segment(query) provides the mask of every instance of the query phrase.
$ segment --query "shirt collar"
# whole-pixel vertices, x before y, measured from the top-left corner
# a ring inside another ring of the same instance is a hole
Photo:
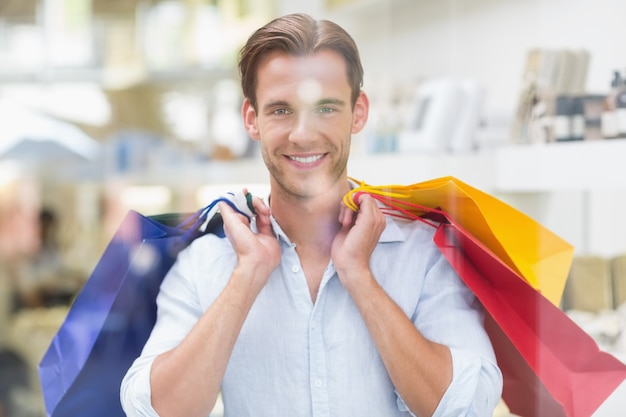
[[[404,241],[406,237],[403,232],[396,219],[388,215],[386,217],[386,226],[379,238],[379,243],[399,242]],[[270,221],[274,232],[277,238],[288,245],[293,245],[289,238],[280,226],[274,217],[270,215]],[[252,227],[256,233],[257,231],[255,220],[253,218]],[[265,203],[269,205],[269,196],[264,198]],[[378,202],[378,206],[382,206],[382,203]],[[354,185],[352,181],[350,185]]]

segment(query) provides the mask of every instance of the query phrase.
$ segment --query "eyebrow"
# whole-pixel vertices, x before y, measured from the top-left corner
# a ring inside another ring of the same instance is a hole
[[[345,100],[330,98],[325,98],[316,102],[316,106],[331,104],[342,106],[346,104]]]
[[[266,103],[263,107],[263,111],[268,111],[274,108],[278,107],[282,107],[289,106],[288,102],[283,100],[276,100]]]
[[[339,106],[343,106],[347,103],[343,100],[334,98],[324,98],[315,102],[315,106],[329,105],[330,104]],[[263,111],[268,111],[274,108],[278,107],[282,107],[289,106],[289,102],[282,100],[276,100],[266,103],[263,107]]]

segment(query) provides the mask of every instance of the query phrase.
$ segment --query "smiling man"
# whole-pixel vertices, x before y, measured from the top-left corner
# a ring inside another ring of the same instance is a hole
[[[330,21],[317,21],[306,15],[295,14],[276,19],[254,33],[241,51],[239,65],[245,99],[242,109],[243,122],[251,138],[260,142],[263,158],[270,174],[270,194],[265,201],[257,197],[252,200],[257,214],[251,223],[227,206],[221,207],[227,239],[206,234],[184,250],[163,282],[158,298],[158,320],[141,356],[135,362],[122,382],[121,397],[127,416],[208,416],[222,392],[225,416],[378,416],[491,416],[500,398],[502,379],[488,338],[483,328],[481,307],[432,242],[433,229],[421,223],[387,219],[370,196],[361,196],[356,214],[341,203],[351,186],[346,169],[352,136],[364,129],[370,104],[361,88],[363,72],[355,43],[343,29]]]

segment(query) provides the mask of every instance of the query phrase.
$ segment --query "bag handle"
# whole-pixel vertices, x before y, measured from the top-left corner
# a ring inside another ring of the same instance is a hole
[[[243,215],[250,221],[256,214],[252,202],[252,194],[248,191],[245,195],[242,190],[237,192],[229,192],[224,195],[217,198],[203,208],[188,217],[176,226],[176,229],[184,232],[181,237],[179,244],[185,246],[199,236],[207,232],[208,223],[219,214],[219,208],[218,203],[223,202],[227,204],[237,212]]]
[[[361,194],[367,194],[382,204],[381,211],[387,215],[398,218],[408,220],[417,220],[436,228],[440,222],[452,223],[446,212],[438,208],[429,207],[409,201],[410,194],[398,190],[408,189],[406,186],[393,185],[387,186],[371,186],[361,182],[359,186],[351,190],[344,196],[343,201],[346,206],[354,211],[358,211],[358,206],[356,202]]]

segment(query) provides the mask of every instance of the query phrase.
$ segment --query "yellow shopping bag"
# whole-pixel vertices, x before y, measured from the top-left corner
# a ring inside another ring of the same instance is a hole
[[[473,235],[493,252],[506,264],[520,275],[531,285],[555,305],[559,306],[574,252],[574,247],[528,216],[489,194],[479,190],[453,177],[444,177],[409,185],[394,185],[372,186],[355,180],[360,186],[352,190],[344,198],[346,205],[355,208],[354,200],[356,195],[363,192],[376,195],[378,200],[386,205],[387,210],[403,217],[412,218],[420,217],[426,212],[420,206],[433,209],[437,208],[446,213],[449,220],[455,221]]]

